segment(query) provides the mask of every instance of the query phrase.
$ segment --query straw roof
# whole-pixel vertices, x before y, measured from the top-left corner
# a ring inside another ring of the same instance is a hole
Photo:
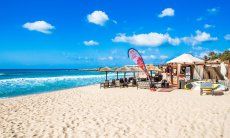
[[[156,66],[154,71],[161,72],[163,71],[157,67]]]
[[[99,71],[103,72],[107,72],[112,71],[112,69],[108,67],[103,67],[105,68],[99,68]]]
[[[148,71],[154,71],[161,72],[162,70],[155,66],[151,64],[146,67]]]
[[[203,64],[204,62],[204,60],[202,60],[193,56],[190,54],[183,54],[167,62],[167,64],[171,63],[180,64]]]
[[[155,65],[154,67],[151,63],[151,65],[149,65],[146,67],[148,71],[154,71],[155,69]]]
[[[114,71],[118,72],[127,72],[132,71],[131,68],[124,66],[124,67],[118,68]]]
[[[138,67],[130,67],[130,70],[134,72],[138,72],[143,71]]]

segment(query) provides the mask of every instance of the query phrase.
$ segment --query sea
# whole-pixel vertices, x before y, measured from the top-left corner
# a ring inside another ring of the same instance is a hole
[[[83,86],[95,84],[102,82],[105,80],[105,74],[104,72],[92,71],[83,71],[71,69],[4,69],[0,70],[0,98],[6,98],[24,95],[35,94],[40,93],[49,92],[71,88]],[[116,77],[116,73],[108,73],[108,79],[115,79]],[[123,74],[119,74],[119,78],[123,76]]]

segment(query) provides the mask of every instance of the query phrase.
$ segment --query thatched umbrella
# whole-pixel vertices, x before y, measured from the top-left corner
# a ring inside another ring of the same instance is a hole
[[[133,73],[134,77],[136,77],[135,73],[138,72],[143,71],[138,67],[130,67],[130,69]]]
[[[151,76],[152,78],[152,71],[155,71],[155,68],[152,64],[147,66],[147,70],[150,71]]]
[[[99,68],[100,73],[101,72],[105,72],[106,74],[106,79],[107,81],[107,76],[108,72],[112,70],[112,69],[108,67],[103,67],[105,68]]]
[[[162,72],[163,71],[159,68],[157,67],[156,66],[154,71],[158,72]]]
[[[119,72],[124,72],[124,79],[126,75],[126,72],[130,72],[131,70],[129,67],[125,66],[124,67],[118,68],[114,71]]]
[[[118,67],[115,67],[114,70],[115,73],[116,71],[116,75],[117,77],[116,77],[118,81],[118,76],[119,71],[117,71]]]

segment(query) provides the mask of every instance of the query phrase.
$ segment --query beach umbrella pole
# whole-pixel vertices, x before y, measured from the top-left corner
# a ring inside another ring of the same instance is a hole
[[[107,70],[106,72],[106,82],[107,80]]]

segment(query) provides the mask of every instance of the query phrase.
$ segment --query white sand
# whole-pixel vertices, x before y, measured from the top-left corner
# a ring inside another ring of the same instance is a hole
[[[135,88],[121,88],[99,89],[99,85],[90,86],[66,90],[43,94],[33,95],[0,100],[0,137],[18,137],[22,136],[27,137],[58,137],[110,137],[171,137],[205,137],[209,138],[216,137],[230,137],[230,94],[226,94],[222,96],[200,96],[198,92],[194,92],[182,90],[177,90],[170,93],[154,93],[147,90],[138,90]]]

